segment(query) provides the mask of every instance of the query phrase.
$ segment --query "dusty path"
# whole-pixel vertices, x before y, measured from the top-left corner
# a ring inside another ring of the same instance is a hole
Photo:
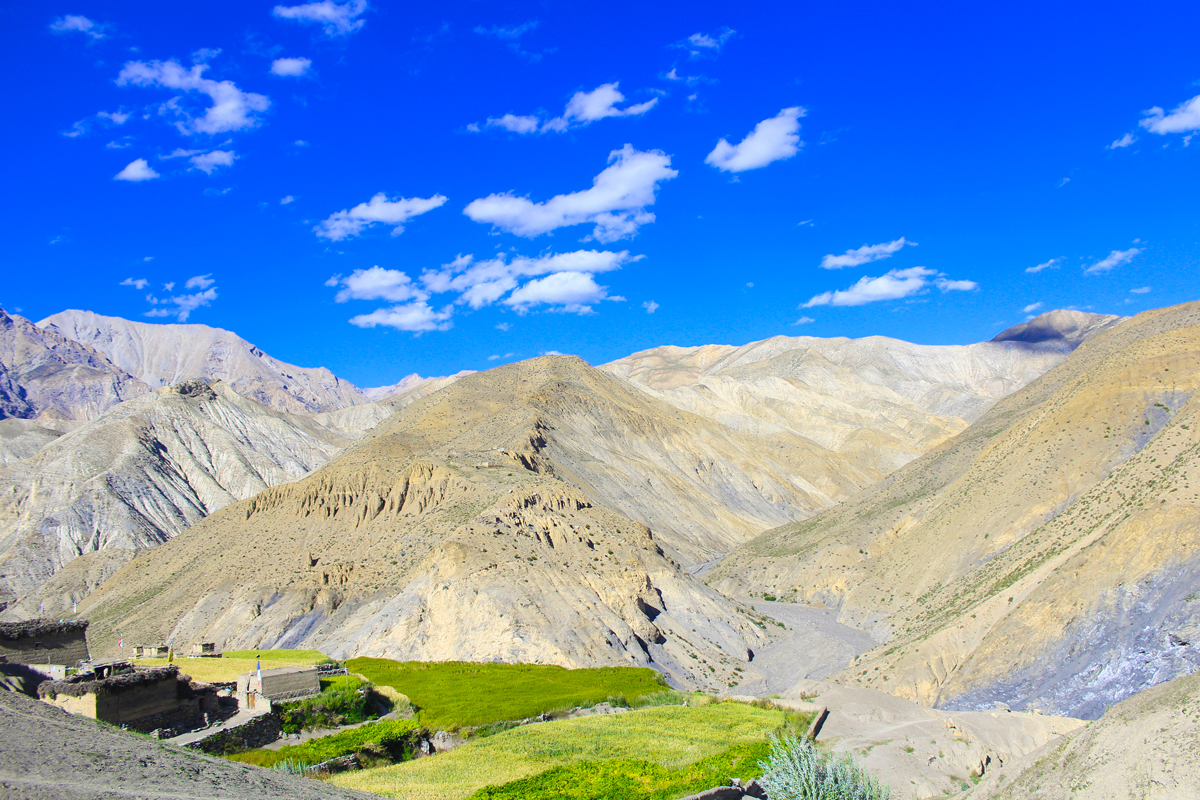
[[[741,682],[729,691],[734,694],[765,695],[785,692],[802,680],[821,680],[846,667],[854,656],[875,647],[877,643],[865,632],[836,622],[836,611],[793,603],[757,601],[748,603],[758,612],[786,624],[786,635],[757,652]]]

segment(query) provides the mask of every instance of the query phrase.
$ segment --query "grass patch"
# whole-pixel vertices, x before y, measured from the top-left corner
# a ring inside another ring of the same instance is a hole
[[[219,658],[191,658],[176,656],[172,663],[179,667],[180,671],[196,680],[204,682],[231,682],[236,680],[238,675],[255,671],[259,659],[263,669],[291,666],[308,666],[333,660],[316,650],[263,650],[259,651],[233,651],[225,653]],[[168,663],[167,659],[134,659],[136,666],[163,666]],[[262,658],[256,659],[256,654]]]
[[[473,741],[445,754],[383,768],[335,775],[330,780],[337,785],[410,800],[461,800],[488,786],[501,786],[554,769],[584,762],[613,760],[650,762],[666,770],[680,770],[738,745],[760,744],[787,723],[788,716],[783,711],[727,702],[694,707],[669,706],[636,710],[614,715],[600,715],[524,726]]]
[[[232,760],[267,768],[288,762],[294,765],[310,766],[344,756],[357,753],[365,766],[376,766],[399,762],[410,759],[417,745],[418,734],[423,729],[413,720],[390,720],[366,725],[325,737],[310,740],[302,744],[285,746],[275,750],[256,749],[226,757]]]
[[[636,704],[643,696],[659,694],[666,688],[658,672],[647,668],[615,667],[569,670],[558,666],[461,662],[402,662],[373,658],[358,658],[347,662],[348,668],[380,686],[390,686],[408,697],[418,712],[418,719],[430,730],[453,730],[527,718],[556,710],[592,705],[612,699],[621,705]]]
[[[367,683],[355,676],[342,676],[322,681],[322,694],[294,702],[282,703],[274,708],[280,718],[282,729],[285,733],[297,733],[303,730],[317,728],[331,728],[365,721],[379,715],[375,711],[380,701]]]
[[[737,745],[678,770],[671,770],[653,762],[642,760],[611,760],[582,762],[552,769],[540,774],[498,786],[488,786],[471,795],[471,800],[522,800],[533,797],[560,800],[667,800],[697,793],[721,785],[729,785],[734,777],[746,781],[760,776],[762,770],[757,763],[769,756],[770,744],[763,742]]]

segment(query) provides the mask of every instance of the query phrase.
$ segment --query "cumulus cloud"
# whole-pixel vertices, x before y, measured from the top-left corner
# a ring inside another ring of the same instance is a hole
[[[296,58],[282,58],[273,60],[270,70],[271,74],[279,76],[302,76],[307,73],[311,66],[311,60],[307,58],[298,57]]]
[[[148,279],[143,278],[135,279],[129,277],[122,281],[118,285],[135,287],[139,291],[144,289],[149,283]]]
[[[547,305],[560,312],[585,314],[592,312],[592,305],[607,298],[606,287],[599,286],[591,274],[578,272],[559,272],[528,282],[514,291],[503,302],[520,313],[526,313],[534,306]]]
[[[1053,258],[1035,266],[1026,268],[1024,272],[1028,273],[1035,274],[1048,269],[1057,269],[1061,264],[1062,259],[1058,258]]]
[[[837,306],[859,306],[873,302],[905,298],[916,294],[927,288],[931,281],[943,292],[970,290],[977,288],[977,283],[967,280],[950,280],[935,270],[924,267],[913,267],[902,270],[893,270],[880,277],[864,277],[845,290],[829,291],[816,295],[800,307],[805,308],[828,305]]]
[[[655,202],[659,182],[674,178],[679,172],[670,168],[670,157],[660,151],[638,151],[628,144],[623,149],[614,151],[609,156],[609,166],[594,178],[592,188],[570,194],[558,195],[540,204],[509,193],[491,195],[472,201],[463,212],[475,222],[488,223],[501,230],[531,238],[563,227],[587,223],[596,225],[590,237],[601,242],[609,242],[635,235],[640,226],[652,222],[655,216],[644,209]]]
[[[917,247],[917,243],[907,241],[904,237],[892,241],[873,245],[865,245],[855,249],[847,250],[842,255],[826,254],[818,266],[824,269],[840,269],[846,267],[854,267],[891,257],[906,245]]]
[[[368,8],[366,0],[350,0],[344,3],[339,3],[332,0],[324,0],[295,6],[276,5],[271,13],[277,18],[298,20],[303,23],[312,23],[321,25],[324,33],[331,37],[347,35],[362,29],[365,20],[358,19]]]
[[[1023,307],[1023,313],[1030,314],[1042,308],[1044,304],[1043,302],[1036,302]]]
[[[414,284],[407,274],[397,270],[385,269],[377,265],[366,270],[358,269],[346,278],[336,276],[325,283],[329,286],[344,286],[335,297],[335,302],[343,303],[353,299],[360,300],[382,299],[397,303],[415,299],[427,300],[429,295]]]
[[[116,125],[123,125],[132,115],[128,112],[121,111],[111,112],[100,111],[95,115]]]
[[[208,306],[219,296],[215,288],[206,288],[214,282],[210,281],[202,285],[192,283],[198,279],[194,278],[187,282],[186,288],[200,288],[206,290],[199,292],[176,296],[161,300],[152,296],[146,297],[147,301],[158,306],[144,313],[144,316],[161,318],[170,317],[175,317],[178,322],[186,322],[192,312],[201,307]],[[173,288],[174,283],[163,285],[168,291]]]
[[[763,167],[775,161],[793,157],[802,145],[798,133],[800,126],[798,119],[807,112],[801,107],[784,108],[774,117],[758,123],[752,132],[736,145],[731,145],[723,137],[705,159],[706,163],[723,171],[736,173]]]
[[[437,330],[445,331],[452,327],[452,306],[447,306],[439,311],[433,309],[426,302],[418,301],[406,304],[377,310],[368,314],[354,316],[348,321],[359,328],[373,328],[379,326],[389,327],[416,333]]]
[[[397,236],[403,232],[405,222],[409,219],[437,208],[444,204],[447,198],[439,194],[429,198],[406,198],[400,197],[390,201],[384,192],[380,192],[364,203],[335,213],[313,228],[318,236],[334,241],[339,241],[359,235],[366,228],[376,223],[381,223],[393,226],[392,235]]]
[[[506,332],[512,329],[512,324],[505,322],[501,322],[494,326],[497,329]]]
[[[206,289],[216,283],[211,277],[211,273],[195,276],[188,279],[185,283],[185,289]]]
[[[214,150],[212,151],[193,156],[189,159],[195,168],[211,175],[216,168],[222,166],[231,166],[237,157],[235,152],[222,150]]]
[[[174,98],[161,106],[161,113],[183,117],[175,124],[181,132],[187,134],[201,133],[214,134],[238,130],[255,126],[259,121],[254,112],[265,112],[271,103],[266,96],[242,91],[231,81],[218,81],[202,77],[208,64],[196,64],[186,70],[175,60],[165,62],[155,61],[146,62],[136,61],[126,63],[116,81],[119,86],[129,85],[165,88],[205,94],[212,100],[212,105],[199,117],[193,116]]]
[[[287,195],[279,201],[281,205],[286,205],[291,203],[295,201],[295,197],[291,195]]]
[[[589,92],[577,91],[568,102],[561,116],[545,120],[533,115],[520,116],[509,113],[499,117],[489,118],[485,124],[489,127],[500,128],[515,133],[524,134],[567,131],[572,128],[581,127],[605,118],[635,116],[646,113],[658,103],[657,97],[642,103],[620,108],[616,107],[625,100],[625,96],[618,90],[619,82],[604,84]],[[467,128],[477,132],[481,130],[481,125],[475,124]]]
[[[810,324],[816,321],[815,319],[807,316],[802,316],[794,322],[793,321],[792,325],[801,325]]]
[[[85,16],[77,15],[66,15],[53,21],[49,26],[52,32],[59,33],[80,32],[96,40],[105,38],[104,25],[99,25]]]
[[[1135,247],[1124,251],[1113,250],[1107,257],[1089,266],[1085,270],[1085,274],[1096,274],[1110,271],[1116,267],[1128,263],[1143,250]]]
[[[1200,130],[1200,94],[1181,104],[1174,109],[1168,114],[1160,107],[1154,107],[1143,113],[1147,117],[1140,121],[1139,125],[1150,132],[1162,135],[1173,133],[1183,133]]]
[[[503,255],[485,261],[475,261],[472,255],[461,256],[437,270],[426,270],[420,279],[425,288],[434,293],[454,292],[459,295],[456,302],[476,309],[498,302],[527,278],[572,273],[589,275],[616,270],[626,263],[638,260],[626,251],[579,250],[571,252],[531,257],[518,256],[509,260]],[[528,306],[532,303],[509,303],[509,305]]]
[[[1131,293],[1138,294],[1143,294],[1151,292],[1151,287],[1147,286],[1143,286],[1145,287],[1134,288],[1130,290]]]
[[[149,166],[146,159],[136,159],[114,176],[114,179],[124,181],[137,182],[150,180],[161,176]]]
[[[642,302],[642,306],[646,311],[646,313],[650,314],[654,314],[661,305],[653,300]]]
[[[1124,136],[1108,145],[1106,148],[1112,150],[1127,147],[1131,145],[1137,141],[1136,137],[1127,132]]]
[[[688,50],[691,57],[717,56],[728,40],[737,33],[729,27],[725,27],[720,31],[714,34],[697,32],[674,44],[676,48]]]

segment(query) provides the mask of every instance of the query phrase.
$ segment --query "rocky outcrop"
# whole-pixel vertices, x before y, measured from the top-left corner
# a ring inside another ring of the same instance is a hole
[[[1086,340],[1062,365],[997,404],[963,433],[846,503],[800,524],[772,531],[734,552],[707,577],[726,592],[764,591],[838,608],[840,621],[870,630],[883,645],[860,657],[834,678],[949,708],[982,710],[996,704],[1089,718],[1138,691],[1200,668],[1192,643],[1200,631],[1200,561],[1200,489],[1190,489],[1190,473],[1200,470],[1200,404],[1194,393],[1200,382],[1200,303],[1146,312]]]
[[[43,330],[23,317],[7,314],[0,308],[0,420],[8,418],[31,419],[42,417],[51,420],[91,420],[119,402],[146,394],[150,390],[147,386],[95,349],[50,330]]]
[[[104,354],[113,363],[154,389],[174,385],[189,379],[221,380],[239,394],[275,410],[293,413],[333,411],[369,401],[357,387],[336,377],[328,369],[299,367],[277,360],[232,332],[197,324],[153,324],[103,316],[85,311],[67,310],[39,321],[38,327],[47,332],[85,345]]]
[[[124,551],[125,556],[106,562],[94,578],[79,572],[74,583],[51,588],[51,595],[33,594],[34,608],[49,599],[52,613],[71,608],[105,571],[131,558],[134,550],[158,545],[212,512],[274,485],[297,479],[320,466],[388,412],[372,405],[331,413],[325,426],[311,417],[273,411],[232,391],[225,384],[191,380],[121,404],[94,420],[48,443],[35,456],[0,467],[0,482],[6,489],[0,500],[0,583],[10,596],[24,597],[77,557],[100,550]]]

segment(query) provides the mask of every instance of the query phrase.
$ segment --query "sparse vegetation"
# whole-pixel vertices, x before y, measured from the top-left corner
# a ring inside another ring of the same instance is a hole
[[[276,750],[256,749],[226,757],[233,760],[270,768],[287,768],[279,765],[300,765],[301,769],[351,754],[358,754],[363,766],[381,766],[409,759],[416,748],[421,728],[417,722],[410,720],[391,720],[370,724],[296,745],[285,746]]]
[[[887,800],[891,796],[888,788],[863,770],[848,757],[838,757],[820,753],[812,742],[786,733],[782,738],[772,736],[769,759],[761,764],[764,770],[760,781],[773,800]]]
[[[293,702],[280,704],[277,710],[284,733],[296,733],[302,730],[316,728],[330,728],[364,721],[376,716],[375,710],[381,699],[373,693],[369,684],[355,676],[342,676],[322,682],[322,692],[316,696]]]
[[[464,662],[397,662],[386,659],[358,658],[347,663],[350,670],[381,686],[389,686],[407,696],[418,711],[418,718],[427,728],[453,730],[527,718],[579,706],[590,706],[610,699],[625,706],[649,695],[660,695],[666,688],[659,673],[647,668],[617,667],[570,670],[558,666]]]
[[[323,663],[329,663],[333,660],[316,650],[246,650],[225,652],[220,658],[186,658],[176,654],[172,663],[179,667],[181,671],[196,680],[206,682],[231,682],[236,680],[238,675],[254,671],[260,660],[263,669],[291,666],[306,666]],[[162,666],[168,663],[167,659],[136,659],[135,664],[140,667]]]

